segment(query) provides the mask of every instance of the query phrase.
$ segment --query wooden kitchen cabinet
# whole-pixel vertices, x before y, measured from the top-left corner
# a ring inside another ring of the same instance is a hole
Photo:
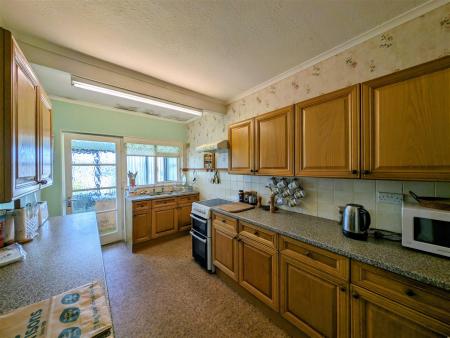
[[[228,172],[232,174],[252,174],[254,170],[254,118],[249,120],[243,121],[229,126],[228,139],[230,147],[229,154],[229,163]]]
[[[179,207],[178,208],[177,212],[178,220],[178,230],[181,231],[188,230],[191,226],[191,217],[190,217],[192,206],[191,204]]]
[[[151,228],[152,230],[151,223],[151,214],[147,212],[144,212],[133,215],[133,242],[137,244],[137,243],[141,243],[150,240],[152,235]]]
[[[364,178],[379,179],[445,180],[450,180],[450,135],[449,131],[450,121],[450,57],[446,57],[415,67],[376,79],[362,84],[362,121],[363,131],[362,172]]]
[[[296,176],[334,177],[341,178],[359,178],[360,144],[360,94],[359,85],[349,87],[296,104],[295,142]]]
[[[52,179],[51,146],[48,139],[51,134],[51,107],[48,99],[43,105],[42,100],[45,95],[40,96],[43,90],[31,67],[10,32],[0,28],[0,43],[2,50],[0,61],[0,129],[2,136],[0,142],[0,202],[8,202],[35,191],[44,186],[51,184]]]
[[[287,255],[281,254],[281,275],[280,279],[281,315],[295,325],[302,331],[311,337],[348,337],[349,333],[349,308],[348,285],[345,281],[343,281],[314,269]]]
[[[278,286],[278,252],[274,249],[259,242],[251,239],[245,236],[239,236],[239,284],[260,300],[278,312],[279,307]]]
[[[213,258],[213,264],[232,279],[238,282],[238,248],[237,233],[231,230],[227,227],[220,224],[217,221],[213,223],[212,234],[213,248],[212,252]]]
[[[294,176],[294,113],[292,105],[284,108],[259,116],[255,118],[255,174],[262,175]]]
[[[351,312],[352,338],[369,338],[373,337],[394,338],[402,337],[407,338],[421,338],[440,337],[442,338],[450,336],[450,326],[433,318],[411,309],[368,290],[352,285]]]
[[[195,194],[196,195],[191,195],[178,197],[177,201],[178,205],[177,214],[177,218],[178,230],[181,231],[189,230],[191,226],[191,216],[192,204],[194,201],[198,201],[199,195]]]
[[[349,321],[350,310],[349,305],[349,260],[344,257],[293,239],[282,236],[280,240],[280,312],[283,317],[288,320],[309,336],[314,337],[348,337],[350,332]]]
[[[173,206],[168,206],[164,207],[152,208],[152,238],[155,238],[167,235],[173,233],[177,231],[177,209]]]

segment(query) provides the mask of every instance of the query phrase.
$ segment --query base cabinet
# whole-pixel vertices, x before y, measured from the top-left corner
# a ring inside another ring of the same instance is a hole
[[[144,212],[142,213],[133,215],[133,235],[132,233],[134,243],[139,243],[147,241],[151,239],[151,216],[148,212]]]
[[[191,215],[192,204],[182,206],[178,207],[177,213],[178,219],[178,230],[181,231],[188,230],[191,226],[191,220],[190,213]]]
[[[241,236],[239,240],[239,284],[263,302],[275,310],[279,309],[278,294],[278,255],[277,251],[257,242]]]
[[[450,334],[450,327],[443,323],[386,298],[364,289],[356,286],[352,286],[351,314],[352,322],[352,338],[413,338],[448,337]]]
[[[281,299],[280,312],[283,317],[295,325],[302,331],[311,337],[348,337],[349,333],[349,311],[348,288],[347,283],[315,270],[286,255],[281,254],[280,262],[281,266],[280,286],[280,295]]]
[[[171,206],[167,207],[163,207],[152,210],[152,238],[157,238],[177,231],[177,209]]]
[[[213,241],[213,264],[219,268],[223,272],[231,278],[236,281],[238,281],[238,248],[237,233],[229,230],[229,229],[221,226],[214,222],[213,225],[212,239]]]

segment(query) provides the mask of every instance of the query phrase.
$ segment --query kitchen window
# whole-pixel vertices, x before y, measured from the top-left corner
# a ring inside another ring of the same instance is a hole
[[[175,182],[179,181],[180,166],[181,162],[182,147],[173,145],[148,144],[140,143],[126,143],[127,165],[127,172],[130,171],[134,173],[137,172],[136,181],[136,186],[143,186],[169,182]]]

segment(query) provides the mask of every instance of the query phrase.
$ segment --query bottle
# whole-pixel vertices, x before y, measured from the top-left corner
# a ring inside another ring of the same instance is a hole
[[[243,190],[239,190],[238,197],[239,195],[239,202],[244,202],[244,192]]]

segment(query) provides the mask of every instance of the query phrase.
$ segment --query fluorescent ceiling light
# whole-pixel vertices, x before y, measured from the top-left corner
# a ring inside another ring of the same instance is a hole
[[[146,97],[106,87],[99,84],[98,85],[86,82],[80,81],[77,77],[77,79],[72,78],[72,85],[75,87],[91,91],[113,96],[122,98],[147,104],[160,107],[178,111],[198,116],[202,116],[202,111],[197,109],[179,105],[172,103],[159,100],[154,98]]]

